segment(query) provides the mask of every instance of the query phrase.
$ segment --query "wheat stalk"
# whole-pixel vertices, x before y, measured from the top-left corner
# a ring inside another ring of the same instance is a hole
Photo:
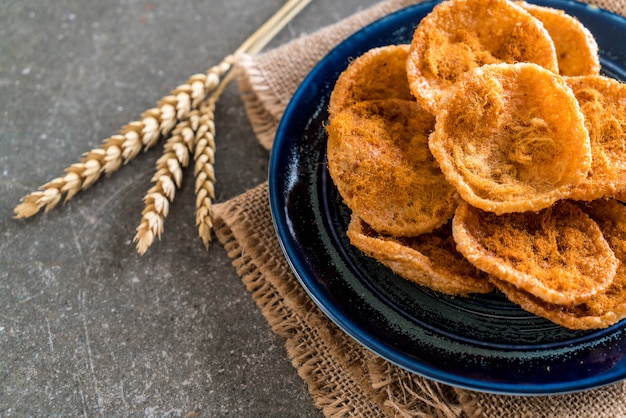
[[[179,128],[187,132],[187,139],[186,143],[194,154],[194,166],[196,205],[196,227],[206,249],[210,245],[213,222],[212,202],[215,197],[214,191],[215,177],[214,167],[215,143],[215,123],[214,108],[220,96],[233,77],[233,72],[229,70],[202,104],[199,112],[189,116],[189,121]],[[164,228],[164,221],[168,213],[169,203],[175,198],[173,189],[169,194],[159,185],[164,181],[168,186],[175,184],[180,188],[180,182],[172,181],[174,173],[165,168],[165,164],[157,165],[157,173],[153,179],[156,183],[148,192],[144,200],[146,205],[134,240],[137,244],[137,251],[143,255],[152,244],[156,238],[160,238]],[[311,0],[290,0],[236,50],[234,54],[257,52],[272,39],[279,30],[308,4]],[[179,168],[171,156],[162,158],[171,161],[171,166]]]
[[[162,138],[168,136],[177,122],[186,118],[192,110],[197,109],[207,95],[220,85],[221,77],[231,69],[235,58],[229,55],[223,62],[211,68],[204,74],[197,74],[189,78],[187,82],[179,86],[158,102],[156,107],[146,111],[141,115],[141,119],[125,125],[117,134],[105,139],[100,146],[84,154],[80,162],[73,164],[64,170],[65,174],[54,179],[39,187],[39,189],[22,198],[20,203],[14,208],[15,218],[23,218],[35,215],[43,208],[45,213],[54,207],[65,197],[64,201],[71,199],[80,191],[89,187],[99,179],[102,174],[110,175],[137,156],[141,150],[151,148]]]
[[[253,54],[259,51],[295,16],[312,0],[289,0],[233,53],[203,74],[196,74],[159,101],[156,107],[143,113],[139,121],[132,122],[122,128],[119,133],[103,140],[101,146],[84,154],[82,159],[64,170],[65,174],[50,181],[23,198],[14,210],[16,219],[34,216],[43,208],[46,213],[58,204],[65,194],[65,201],[92,185],[103,173],[109,175],[136,157],[141,150],[151,148],[162,138],[172,134],[165,144],[163,154],[156,164],[156,172],[151,181],[155,183],[144,196],[145,207],[134,239],[138,253],[144,254],[156,238],[160,238],[164,228],[164,222],[169,212],[169,204],[173,201],[176,189],[182,185],[183,169],[188,165],[190,153],[194,155],[194,166],[196,202],[196,223],[200,237],[207,248],[210,243],[213,223],[212,214],[212,201],[214,197],[215,107],[217,100],[233,78],[232,68],[237,55],[241,53]]]

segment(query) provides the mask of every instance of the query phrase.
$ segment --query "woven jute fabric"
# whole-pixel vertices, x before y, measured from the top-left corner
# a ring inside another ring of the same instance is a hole
[[[329,417],[371,417],[386,416],[399,417],[551,417],[593,418],[598,417],[626,417],[626,383],[622,382],[583,392],[562,395],[529,397],[488,394],[452,387],[415,375],[392,364],[363,348],[330,321],[312,301],[298,282],[282,252],[273,227],[269,206],[268,183],[264,182],[243,194],[214,207],[215,233],[226,250],[243,282],[267,319],[273,331],[284,338],[289,358],[301,377],[306,381],[315,404]],[[237,69],[239,87],[254,130],[261,144],[269,150],[282,114],[297,86],[319,60],[338,43],[363,26],[385,15],[417,2],[409,0],[387,0],[379,3],[340,22],[256,56],[239,56]],[[589,3],[626,16],[626,0],[598,0]]]

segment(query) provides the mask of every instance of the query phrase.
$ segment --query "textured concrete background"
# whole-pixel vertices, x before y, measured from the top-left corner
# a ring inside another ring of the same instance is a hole
[[[168,216],[163,237],[142,257],[137,254],[132,241],[161,146],[147,152],[107,179],[103,179],[62,207],[27,220],[12,220],[13,210],[20,198],[55,176],[125,124],[133,120],[194,73],[203,72],[231,52],[284,2],[273,0],[105,0],[1,0],[0,13],[0,416],[321,416],[287,357],[282,340],[274,335],[217,243],[206,252],[195,231],[193,179],[189,171]],[[235,85],[230,86],[217,107],[217,201],[226,201],[266,179],[268,155],[255,140]],[[375,0],[315,0],[270,46],[275,46],[336,21],[371,4]]]

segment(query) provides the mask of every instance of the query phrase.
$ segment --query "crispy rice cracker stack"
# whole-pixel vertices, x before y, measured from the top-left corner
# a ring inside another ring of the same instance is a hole
[[[498,279],[506,282],[548,303],[566,305],[581,303],[606,290],[612,283],[619,263],[597,224],[577,206],[567,201],[562,201],[542,211],[497,215],[474,208],[465,203],[460,203],[453,219],[453,234],[458,250],[475,266]]]
[[[394,99],[415,100],[409,88],[406,72],[406,63],[409,47],[408,45],[389,45],[371,49],[355,59],[349,65],[340,75],[332,91],[329,103],[329,114],[330,118],[344,109],[360,101],[382,99]]]
[[[378,232],[398,236],[411,236],[432,231],[445,223],[452,217],[458,196],[453,187],[446,181],[428,148],[428,136],[434,125],[434,116],[425,111],[414,101],[390,99],[386,100],[360,102],[344,110],[335,116],[327,127],[328,134],[327,155],[330,175],[346,205]]]
[[[545,27],[522,8],[506,0],[448,0],[436,6],[419,24],[414,33],[407,62],[407,74],[411,90],[421,104],[433,113],[437,113],[438,104],[445,93],[457,80],[461,74],[485,64],[501,63],[530,62],[535,63],[557,73],[558,65],[554,45]]]
[[[540,210],[567,196],[572,187],[578,184],[586,177],[591,165],[591,152],[588,133],[584,125],[584,118],[574,95],[561,77],[535,64],[519,63],[486,65],[465,73],[451,89],[441,104],[434,131],[430,138],[429,145],[445,176],[457,189],[462,198],[475,207],[498,214]]]
[[[357,216],[353,215],[347,231],[351,244],[369,256],[377,260],[400,276],[414,283],[451,295],[467,295],[473,293],[487,293],[493,290],[493,286],[488,279],[487,275],[474,267],[461,256],[455,249],[455,244],[451,236],[450,223],[430,233],[410,238],[398,238],[380,235],[371,228]]]
[[[517,3],[533,16],[541,21],[553,40],[558,63],[559,73],[565,76],[595,75],[600,73],[600,64],[598,52],[598,46],[595,39],[589,30],[575,18],[558,9],[531,4],[524,2]]]
[[[519,305],[525,310],[547,319],[555,323],[570,329],[583,330],[605,328],[618,322],[626,317],[626,253],[626,207],[614,200],[607,200],[602,199],[586,204],[580,202],[579,206],[597,222],[601,230],[620,262],[612,284],[606,291],[599,293],[582,303],[569,306],[556,305],[547,303],[536,297],[518,289],[506,282],[494,281],[495,285],[513,302]]]
[[[575,187],[571,195],[572,199],[589,201],[604,197],[612,197],[626,189],[626,85],[608,77],[598,75],[592,76],[565,77],[565,81],[572,89],[578,101],[585,118],[585,125],[589,133],[592,157],[591,169],[587,177],[579,186]]]

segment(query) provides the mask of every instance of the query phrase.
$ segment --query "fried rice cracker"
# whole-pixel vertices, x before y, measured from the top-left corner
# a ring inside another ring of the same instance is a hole
[[[626,252],[626,207],[614,200],[600,199],[587,204],[582,203],[578,205],[596,221],[617,258],[620,262],[611,286],[605,291],[599,293],[582,303],[569,306],[550,304],[507,283],[499,281],[494,281],[495,286],[504,293],[508,299],[517,304],[523,309],[570,329],[583,330],[605,328],[618,322],[626,317]]]
[[[429,140],[429,147],[446,177],[456,188],[463,199],[478,208],[498,214],[540,210],[565,197],[586,177],[591,165],[591,152],[589,136],[584,124],[584,118],[574,94],[561,77],[535,64],[519,63],[485,65],[465,73],[451,89],[441,104],[434,131]]]
[[[599,198],[615,196],[626,189],[626,85],[614,79],[599,75],[565,77],[565,81],[571,87],[585,117],[585,125],[589,133],[590,139],[592,158],[591,168],[585,180],[573,190],[570,198],[578,200],[592,201]]]
[[[456,251],[454,242],[451,237],[450,222],[430,233],[408,238],[399,238],[381,235],[376,232],[357,216],[353,215],[347,231],[351,244],[368,256],[375,259],[405,279],[422,286],[450,295],[460,295],[464,296],[474,293],[488,293],[494,289],[486,274],[477,269],[469,263]]]
[[[598,225],[576,205],[568,201],[560,201],[553,206],[538,212],[529,212],[497,215],[474,208],[465,203],[460,203],[453,219],[453,236],[457,244],[457,249],[469,262],[492,276],[551,304],[566,305],[581,303],[606,290],[612,283],[619,263]]]
[[[328,137],[327,152],[329,173],[346,205],[357,215],[379,232],[399,236],[411,236],[429,232],[445,223],[452,217],[459,195],[446,180],[427,147],[428,137],[434,126],[434,117],[415,102],[395,99],[359,102],[337,114],[327,126]]]
[[[388,45],[371,49],[353,60],[337,79],[329,100],[329,117],[331,118],[342,110],[360,101],[382,99],[392,99],[415,100],[409,88],[406,72],[406,62],[408,55],[409,46],[404,44]]]
[[[601,68],[599,59],[597,42],[591,32],[577,19],[567,14],[563,10],[521,2],[516,2],[533,16],[541,21],[548,32],[554,44],[558,63],[559,73],[564,76],[595,75],[599,74]]]
[[[412,38],[407,67],[407,75],[412,93],[423,106],[433,113],[437,113],[438,104],[445,93],[463,73],[485,64],[525,62],[535,63],[557,73],[558,69],[555,47],[547,31],[541,23],[522,8],[507,0],[448,0],[436,6],[418,25]]]

